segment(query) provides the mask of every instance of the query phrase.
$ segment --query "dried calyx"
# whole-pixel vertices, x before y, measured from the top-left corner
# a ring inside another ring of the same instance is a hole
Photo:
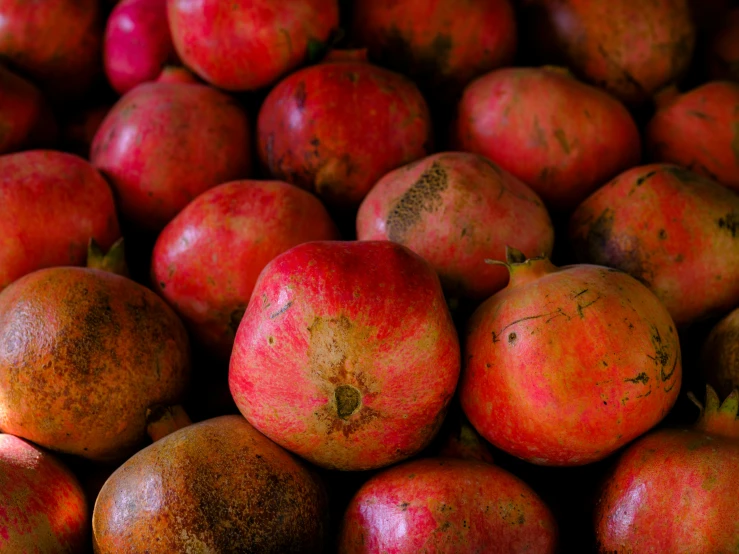
[[[739,410],[739,390],[735,389],[721,402],[716,392],[711,386],[707,384],[705,406],[698,400],[692,392],[688,392],[688,397],[701,411],[698,421],[694,424],[693,428],[711,435],[715,435],[730,438],[739,438],[739,420],[736,415]]]

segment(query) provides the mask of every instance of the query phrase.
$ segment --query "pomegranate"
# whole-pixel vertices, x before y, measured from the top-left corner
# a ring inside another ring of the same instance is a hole
[[[739,305],[739,194],[707,178],[677,166],[666,164],[652,164],[628,170],[594,193],[573,212],[570,224],[571,243],[579,260],[621,269],[644,283],[658,296],[679,327]]]
[[[436,270],[448,295],[484,299],[505,286],[508,276],[504,268],[484,263],[485,258],[505,259],[505,246],[511,242],[530,255],[551,254],[555,235],[549,216],[538,196],[528,186],[480,155],[456,152],[446,152],[433,155],[390,172],[375,185],[361,204],[357,217],[357,235],[360,240],[391,240],[406,246],[426,259]]]
[[[509,285],[479,306],[469,321],[466,336],[465,363],[460,384],[460,398],[464,412],[479,433],[497,447],[524,460],[541,465],[572,466],[601,460],[657,424],[675,403],[681,384],[681,358],[677,333],[667,310],[646,287],[625,273],[601,266],[575,265],[557,268],[545,257],[526,259],[518,252],[510,248],[507,265],[510,275]]]
[[[165,64],[177,62],[177,58],[171,38],[167,17],[167,0],[124,0],[117,4],[108,18],[104,36],[103,57],[105,72],[112,87],[121,95],[141,83],[156,80]]]
[[[450,553],[482,553],[489,554],[517,552],[552,553],[556,551],[558,532],[556,522],[550,510],[531,488],[510,473],[491,464],[474,460],[440,459],[431,458],[407,462],[377,474],[357,492],[346,511],[339,540],[340,554],[371,553],[415,554],[421,552]]]
[[[40,85],[53,103],[76,98],[88,90],[101,72],[100,46],[102,41],[102,16],[98,0],[46,0],[42,2],[30,2],[26,0],[4,0],[0,5],[0,55],[10,66]]]
[[[517,29],[510,0],[472,0],[461,3],[454,0],[407,0],[401,3],[394,0],[358,0],[353,4],[352,34],[363,45],[368,47],[370,55],[385,66],[410,76],[435,99],[452,99],[472,79],[489,71],[513,62],[517,40]]]
[[[146,411],[153,406],[176,403],[182,399],[189,380],[190,360],[187,334],[182,324],[165,302],[150,290],[124,277],[98,269],[59,267],[36,271],[17,280],[0,293],[0,429],[54,450],[102,461],[118,460],[130,455],[140,447],[146,435]]]
[[[578,81],[565,70],[549,67],[539,68],[510,68],[494,71],[472,82],[465,90],[458,107],[458,113],[454,128],[454,144],[458,149],[483,155],[528,184],[553,210],[564,211],[572,209],[599,186],[622,171],[638,164],[641,154],[639,131],[630,114],[622,104],[601,90]]]
[[[305,61],[311,53],[327,42],[339,23],[338,0],[284,0],[280,2],[257,0],[226,2],[219,0],[167,0],[169,22],[175,48],[183,62],[206,81],[222,89],[240,91],[257,89],[270,85]]]
[[[112,108],[97,131],[91,146],[91,163],[108,178],[115,191],[122,216],[141,229],[158,232],[197,195],[221,183],[247,177],[250,171],[250,130],[246,112],[233,98],[206,85],[180,82],[166,82],[167,76],[165,71],[164,82],[143,83],[122,97]]]
[[[302,242],[338,239],[338,231],[320,201],[308,192],[280,181],[236,181],[218,186],[200,195],[172,220],[158,237],[153,253],[151,274],[155,290],[174,308],[201,343],[225,359],[230,355],[235,334],[259,274],[266,264],[279,254]]]
[[[521,0],[525,7],[522,17],[529,22],[529,32],[542,60],[568,65],[579,76],[611,93],[621,100],[630,104],[640,104],[647,100],[658,90],[681,77],[688,70],[695,44],[696,32],[687,0],[622,0],[607,2],[594,2],[590,0]]]
[[[708,387],[705,408],[701,407],[701,416],[697,424],[687,429],[664,429],[647,435],[632,445],[623,453],[605,484],[595,510],[596,533],[601,552],[680,553],[702,553],[733,552],[739,543],[739,498],[733,493],[739,485],[739,423],[737,419],[739,392],[735,390],[721,405],[714,390]]]
[[[260,109],[257,126],[259,158],[273,178],[285,180],[312,191],[333,207],[355,209],[375,182],[387,172],[429,154],[432,131],[429,112],[425,101],[415,84],[401,75],[362,61],[364,54],[360,51],[350,56],[339,52],[342,59],[333,62],[331,57],[323,63],[294,72],[272,89]]]
[[[706,338],[702,348],[700,364],[707,381],[723,396],[728,396],[734,388],[739,388],[739,306],[718,322],[711,330]]]
[[[0,253],[0,290],[22,276],[38,269],[61,265],[85,265],[88,241],[93,238],[104,248],[109,248],[120,235],[113,196],[106,182],[90,164],[75,155],[48,150],[34,150],[0,156]]]
[[[0,154],[4,154],[34,147],[50,146],[56,141],[58,130],[54,116],[45,98],[33,84],[10,71],[4,67],[0,65],[0,126],[3,130],[0,140]]]
[[[171,553],[176,552],[251,552],[283,554],[292,553],[321,554],[325,539],[327,506],[323,487],[313,474],[286,452],[258,432],[240,416],[223,416],[185,427],[170,434],[137,453],[116,470],[103,487],[96,501],[92,521],[95,552],[101,554],[127,552]]]
[[[739,83],[717,81],[706,83],[682,95],[673,86],[656,97],[660,107],[647,126],[645,139],[652,161],[679,165],[706,176],[739,192]]]
[[[458,339],[435,271],[419,256],[399,244],[383,241],[318,241],[299,245],[271,260],[259,276],[245,314],[237,332],[229,370],[230,390],[241,413],[259,430],[280,445],[318,465],[331,469],[354,470],[378,468],[414,455],[429,443],[441,424],[458,379],[460,358]]]
[[[53,456],[40,448],[12,435],[0,434],[0,551],[10,553],[25,553],[46,552],[75,554],[83,551],[89,530],[87,503],[84,493],[77,479],[69,469]]]
[[[739,8],[734,8],[722,19],[722,24],[713,36],[708,52],[708,69],[710,76],[714,79],[721,79],[730,80],[739,83]]]

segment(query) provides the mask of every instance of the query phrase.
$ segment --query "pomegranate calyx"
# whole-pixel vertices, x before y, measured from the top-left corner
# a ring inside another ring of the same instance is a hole
[[[124,240],[121,236],[106,253],[92,237],[88,242],[87,265],[88,268],[97,269],[123,276],[128,277],[129,273],[126,262]]]
[[[182,406],[178,405],[169,406],[165,405],[155,405],[146,410],[147,433],[153,442],[155,442],[164,437],[178,430],[189,426],[192,422]]]
[[[506,262],[490,259],[485,259],[485,263],[493,265],[503,265],[509,270],[509,282],[508,287],[521,285],[533,281],[558,270],[558,268],[552,264],[548,257],[544,255],[528,258],[519,250],[510,246],[506,246]]]
[[[688,398],[702,410],[698,420],[693,428],[709,434],[732,438],[739,438],[739,421],[737,417],[739,410],[739,389],[735,389],[721,402],[716,392],[711,386],[707,384],[705,406],[700,402],[692,392],[688,393]]]

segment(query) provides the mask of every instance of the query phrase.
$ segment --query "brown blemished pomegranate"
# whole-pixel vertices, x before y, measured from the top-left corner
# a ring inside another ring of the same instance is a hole
[[[703,375],[711,386],[717,390],[722,397],[728,396],[732,390],[739,387],[739,306],[718,322],[711,330],[702,346],[700,364]]]

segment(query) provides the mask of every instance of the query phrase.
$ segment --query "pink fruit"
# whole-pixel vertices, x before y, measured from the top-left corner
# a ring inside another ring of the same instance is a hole
[[[323,467],[347,470],[371,469],[387,465],[416,454],[431,441],[442,421],[455,388],[459,371],[459,343],[437,276],[427,262],[403,246],[385,241],[338,242],[326,241],[301,244],[270,261],[260,275],[236,337],[230,364],[229,384],[239,410],[259,430],[285,448]]]
[[[735,552],[739,542],[739,497],[734,493],[739,485],[739,422],[737,418],[739,391],[734,391],[721,405],[715,392],[709,386],[707,390],[706,405],[697,424],[687,429],[665,429],[651,433],[633,444],[623,453],[605,484],[595,510],[595,526],[600,552],[681,553],[706,553]]]
[[[140,228],[158,232],[192,200],[201,193],[219,184],[248,176],[251,165],[249,121],[245,112],[235,99],[206,85],[175,82],[156,82],[141,84],[122,97],[112,108],[96,133],[91,148],[91,163],[108,178],[115,192],[122,216]]]
[[[235,334],[259,274],[266,264],[276,256],[298,244],[309,241],[338,239],[338,231],[320,201],[308,192],[280,181],[237,181],[218,186],[200,195],[172,220],[159,235],[154,249],[152,265],[152,280],[155,290],[172,306],[202,343],[226,359],[230,354]]]
[[[24,553],[47,552],[73,554],[84,551],[89,530],[87,503],[84,493],[76,477],[56,458],[42,449],[12,435],[0,434],[0,551],[10,553]]]
[[[103,48],[103,60],[107,77],[111,85],[119,94],[123,94],[135,86],[144,82],[156,80],[165,64],[177,62],[177,58],[170,34],[167,18],[167,0],[124,0],[117,4],[108,18],[105,32]]]
[[[581,465],[604,458],[657,424],[675,403],[681,384],[680,348],[675,327],[666,309],[644,285],[622,272],[594,265],[575,265],[557,268],[546,258],[523,259],[520,253],[509,251],[508,267],[511,274],[508,286],[481,305],[469,321],[466,339],[466,358],[459,390],[463,410],[476,430],[492,444],[527,461],[543,465]]]
[[[501,554],[514,552],[551,553],[556,551],[558,532],[556,522],[550,510],[531,488],[513,475],[491,464],[469,460],[441,459],[423,459],[401,464],[376,475],[361,487],[352,500],[345,514],[339,540],[339,551],[343,554],[415,554],[420,552]]]
[[[488,158],[526,183],[552,208],[565,211],[573,208],[590,193],[614,176],[638,163],[641,155],[641,143],[637,127],[626,108],[614,98],[600,90],[579,81],[562,69],[546,68],[512,68],[497,70],[475,80],[466,88],[458,107],[458,114],[454,129],[456,147],[461,150],[478,153]]]
[[[357,235],[360,240],[391,240],[406,246],[426,259],[438,273],[447,295],[484,299],[505,286],[508,276],[504,268],[484,263],[486,258],[505,259],[505,247],[511,243],[529,255],[551,255],[555,235],[549,216],[538,196],[528,186],[483,157],[471,153],[446,152],[433,155],[390,172],[373,187],[361,205],[357,217]]]
[[[106,182],[90,164],[77,156],[55,151],[35,150],[0,156],[0,263],[0,290],[22,276],[38,269],[61,265],[85,265],[88,243],[92,238],[106,250],[121,236],[112,193]]]
[[[333,54],[344,57],[335,61],[331,57],[323,63],[293,73],[272,89],[260,109],[257,126],[259,158],[273,178],[284,180],[314,192],[329,204],[349,210],[356,208],[372,186],[387,172],[429,154],[432,135],[430,116],[425,100],[414,83],[401,75],[362,61],[363,53],[359,52],[349,57],[342,53]]]
[[[253,90],[269,85],[304,62],[312,51],[321,47],[339,23],[338,0],[283,0],[277,3],[270,0],[241,0],[230,2],[219,0],[167,0],[169,21],[175,48],[183,62],[206,81],[222,89],[238,91]]]

